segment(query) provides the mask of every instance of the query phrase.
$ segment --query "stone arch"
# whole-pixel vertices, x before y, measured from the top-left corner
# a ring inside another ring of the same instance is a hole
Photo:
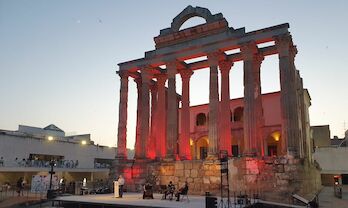
[[[243,121],[244,109],[244,108],[240,106],[240,107],[235,108],[233,114],[233,121],[236,122],[241,122]]]
[[[209,140],[207,136],[202,136],[204,137],[201,137],[197,140],[196,145],[196,158],[199,159],[205,159],[207,155],[209,143]]]
[[[205,114],[203,113],[199,113],[198,115],[197,113],[196,120],[196,126],[205,126],[207,122],[207,118]]]
[[[269,134],[266,139],[266,149],[267,147],[266,154],[268,156],[275,156],[280,155],[281,151],[281,132],[277,130],[278,131],[274,131]]]
[[[193,17],[200,17],[206,20],[206,23],[208,23],[212,22],[217,19],[221,19],[223,18],[221,13],[214,15],[212,15],[210,11],[206,8],[198,7],[193,7],[190,5],[189,5],[179,14],[174,18],[171,24],[171,28],[172,32],[176,32],[180,30],[181,25],[189,19]]]

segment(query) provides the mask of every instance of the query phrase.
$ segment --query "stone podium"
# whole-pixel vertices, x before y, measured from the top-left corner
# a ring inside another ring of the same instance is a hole
[[[114,181],[113,184],[114,182],[114,196],[115,198],[119,198],[119,185],[118,181]]]

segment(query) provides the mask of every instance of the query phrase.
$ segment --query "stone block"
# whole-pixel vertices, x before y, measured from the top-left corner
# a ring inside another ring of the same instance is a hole
[[[186,178],[191,176],[190,175],[191,171],[189,170],[184,170],[184,175]]]
[[[198,177],[198,170],[196,169],[192,169],[191,172],[191,177],[195,178]]]
[[[192,164],[189,160],[189,162],[185,162],[184,165],[185,170],[192,169]]]
[[[203,183],[206,184],[210,184],[209,176],[204,176],[203,179]]]
[[[202,166],[202,162],[198,161],[200,162],[195,162],[197,161],[193,162],[193,169],[198,170],[200,170]]]
[[[279,180],[281,179],[277,180],[277,185],[280,186],[287,186],[289,184],[288,180]]]
[[[183,170],[184,169],[184,165],[183,162],[179,161],[178,161],[176,162],[175,163],[175,169],[178,170]]]
[[[284,165],[280,164],[278,165],[276,165],[276,172],[279,173],[284,173]]]
[[[179,176],[180,177],[184,176],[184,170],[182,169],[177,170],[175,172],[175,176]]]
[[[193,178],[190,177],[185,180],[189,183],[192,183],[194,181]]]
[[[196,192],[201,190],[201,184],[195,183],[194,183],[193,188],[195,192],[196,190]]]
[[[194,183],[202,183],[203,181],[203,179],[201,178],[194,178]]]
[[[221,180],[222,179],[218,176],[210,176],[209,179],[211,184],[220,184]]]

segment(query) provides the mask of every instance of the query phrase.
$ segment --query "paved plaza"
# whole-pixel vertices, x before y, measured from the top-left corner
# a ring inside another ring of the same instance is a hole
[[[348,206],[348,187],[346,184],[342,189],[342,199],[337,198],[334,196],[333,187],[327,187],[327,186],[322,189],[319,195],[319,207],[328,208],[347,208]]]

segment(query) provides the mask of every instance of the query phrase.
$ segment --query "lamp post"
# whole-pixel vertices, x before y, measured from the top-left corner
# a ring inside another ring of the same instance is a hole
[[[50,183],[49,190],[53,189],[52,188],[52,178],[54,173],[55,175],[54,169],[53,169],[56,164],[54,160],[51,160],[49,164],[51,168],[50,172],[49,170],[50,178]]]
[[[50,176],[50,180],[49,189],[47,192],[47,198],[50,199],[54,198],[54,196],[52,188],[52,180],[53,174],[55,174],[53,167],[57,165],[56,164],[54,160],[51,160],[49,164],[51,168],[49,172]]]

